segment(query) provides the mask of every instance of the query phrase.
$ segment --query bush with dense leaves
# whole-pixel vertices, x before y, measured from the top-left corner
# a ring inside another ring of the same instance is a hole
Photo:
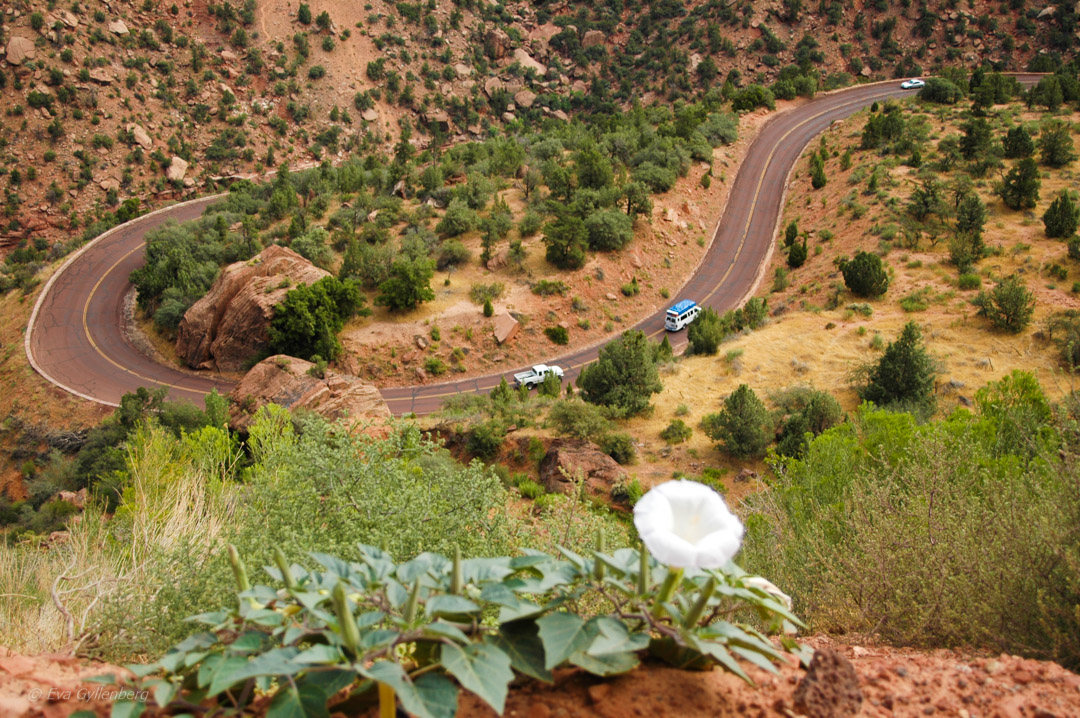
[[[435,296],[430,286],[430,281],[434,274],[435,262],[427,258],[403,256],[393,262],[388,279],[379,284],[379,294],[374,302],[379,305],[386,306],[392,310],[406,310],[415,308],[420,303],[433,300]]]
[[[774,422],[772,416],[753,390],[747,384],[742,384],[725,399],[724,406],[721,412],[705,416],[702,421],[702,427],[706,435],[719,443],[722,449],[738,458],[748,458],[761,456],[774,437]]]
[[[932,404],[937,370],[922,341],[922,334],[915,322],[908,322],[897,339],[888,344],[881,358],[866,370],[864,386],[859,387],[860,398],[881,405],[899,405],[924,408]]]
[[[955,104],[964,97],[963,91],[947,79],[936,77],[927,78],[926,83],[918,94],[919,99],[929,102],[940,104]]]
[[[621,249],[633,239],[633,220],[626,214],[616,209],[609,209],[595,212],[589,215],[585,221],[585,227],[587,234],[587,241],[590,248],[599,251],[608,251]]]
[[[856,295],[862,297],[875,297],[883,295],[887,291],[889,284],[889,277],[881,259],[878,255],[860,250],[851,260],[844,260],[840,265],[846,287]]]
[[[1028,157],[1021,160],[1009,170],[998,189],[998,193],[1006,205],[1013,210],[1030,209],[1035,207],[1039,199],[1039,192],[1041,184],[1038,168],[1033,158]]]
[[[308,360],[317,355],[329,360],[336,358],[343,350],[337,336],[347,320],[358,313],[371,313],[364,306],[364,298],[354,280],[340,280],[332,276],[323,278],[311,285],[302,285],[289,291],[284,298],[275,308],[269,331],[272,351]]]
[[[717,353],[720,344],[727,335],[731,332],[732,328],[724,322],[714,309],[710,307],[705,307],[697,318],[689,326],[687,330],[687,339],[690,353],[694,354],[713,355]]]
[[[1016,373],[975,393],[975,409],[954,412],[937,421],[925,422],[913,415],[862,407],[852,423],[845,423],[810,441],[802,457],[777,460],[768,489],[747,497],[747,535],[742,554],[744,565],[768,576],[792,595],[796,609],[815,628],[851,634],[872,632],[888,643],[929,648],[982,647],[994,654],[1005,651],[1080,667],[1080,617],[1075,610],[1080,589],[1080,550],[1075,539],[1080,522],[1080,469],[1077,465],[1075,435],[1066,410],[1057,415],[1032,375]]]
[[[1035,297],[1020,277],[1014,274],[1007,277],[997,284],[993,290],[981,292],[972,302],[978,309],[978,315],[988,318],[997,328],[1011,333],[1019,333],[1027,327],[1034,313]]]
[[[1058,238],[1067,239],[1076,233],[1080,216],[1080,208],[1074,203],[1070,194],[1067,190],[1063,190],[1047,209],[1042,218],[1044,225],[1045,233],[1048,238]]]
[[[629,331],[601,348],[597,361],[583,368],[578,381],[582,396],[588,402],[614,408],[623,412],[628,416],[642,413],[648,408],[651,395],[662,390],[653,346],[641,331]]]

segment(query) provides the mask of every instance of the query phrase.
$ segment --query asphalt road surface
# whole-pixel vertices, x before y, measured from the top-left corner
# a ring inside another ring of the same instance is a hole
[[[205,372],[195,373],[160,364],[136,349],[123,334],[123,301],[130,288],[129,273],[144,263],[144,235],[169,219],[183,221],[195,218],[217,199],[216,195],[160,210],[116,228],[68,259],[50,280],[39,297],[24,342],[33,367],[52,383],[87,400],[117,406],[122,395],[141,386],[168,386],[170,399],[203,403],[203,397],[213,389],[227,394],[234,384]],[[671,300],[690,298],[721,313],[738,306],[752,291],[772,243],[788,173],[807,144],[831,124],[876,101],[914,95],[897,81],[856,87],[821,96],[804,105],[771,118],[751,146],[738,173],[711,246],[696,272]],[[517,367],[506,372],[452,382],[381,389],[382,394],[393,414],[425,414],[437,410],[445,397],[461,393],[485,392],[524,367]],[[582,367],[596,359],[601,344],[547,360],[566,369],[566,380],[574,381]],[[633,326],[655,339],[663,335],[664,308]],[[685,330],[670,335],[670,342],[677,353],[686,343]],[[1024,84],[1035,82],[1037,75],[1019,75]]]

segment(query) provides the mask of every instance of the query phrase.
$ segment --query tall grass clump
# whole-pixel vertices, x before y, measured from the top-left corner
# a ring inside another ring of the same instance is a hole
[[[941,421],[921,424],[911,414],[886,412],[864,404],[853,422],[829,430],[811,441],[803,458],[775,459],[776,478],[769,490],[749,499],[743,565],[770,577],[795,598],[795,609],[816,631],[872,633],[893,644],[926,646],[977,646],[1056,660],[1067,666],[1080,666],[1080,473],[1077,464],[1077,413],[1051,406],[1033,375],[1017,372],[977,392],[975,413],[960,409]]]

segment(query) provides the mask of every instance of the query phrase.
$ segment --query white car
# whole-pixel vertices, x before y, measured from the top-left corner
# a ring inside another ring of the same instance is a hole
[[[515,382],[517,386],[533,387],[542,383],[548,374],[553,374],[561,379],[564,375],[563,369],[554,365],[536,365],[527,371],[518,373],[514,375]]]
[[[925,86],[925,82],[923,80],[916,78],[911,78],[901,83],[901,89],[916,89],[921,88]]]

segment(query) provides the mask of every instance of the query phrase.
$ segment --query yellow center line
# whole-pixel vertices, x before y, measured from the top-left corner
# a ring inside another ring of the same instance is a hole
[[[89,307],[92,301],[104,280],[122,263],[134,253],[144,248],[145,242],[132,249],[119,258],[97,281],[88,296],[83,308],[82,323],[85,335],[93,348],[101,357],[117,368],[141,380],[157,385],[205,395],[210,393],[197,389],[182,387],[175,383],[168,383],[142,375],[121,364],[106,354],[97,344],[91,334],[88,324],[88,317]]]
[[[743,229],[739,245],[731,263],[717,284],[706,296],[702,303],[709,300],[720,288],[726,280],[738,259],[744,246],[748,231],[753,218],[760,195],[761,188],[776,151],[792,132],[821,117],[837,110],[855,105],[865,104],[873,95],[869,95],[850,102],[842,103],[811,116],[803,120],[784,133],[770,151],[766,159],[755,190],[746,222]],[[430,399],[456,395],[463,392],[457,391],[447,391],[438,393],[426,394],[419,398]],[[597,361],[593,359],[568,366],[568,370],[572,371]],[[397,398],[389,401],[413,401],[419,397],[410,396]],[[662,329],[648,335],[650,339],[664,333]]]

